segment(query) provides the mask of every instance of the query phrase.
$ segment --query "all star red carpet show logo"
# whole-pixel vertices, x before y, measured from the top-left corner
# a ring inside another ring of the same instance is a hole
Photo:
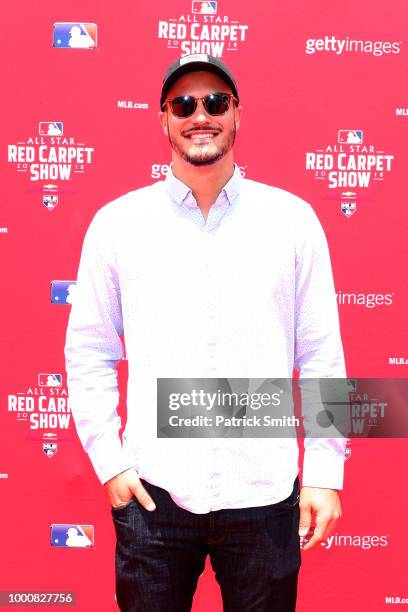
[[[63,123],[59,121],[40,121],[38,128],[38,134],[23,141],[8,145],[8,162],[15,164],[18,172],[29,176],[30,181],[51,180],[69,181],[75,174],[84,174],[87,168],[93,161],[94,148],[77,141],[75,137],[65,135]],[[55,201],[49,203],[56,205]]]
[[[220,15],[220,2],[201,2],[194,0],[190,6],[190,12],[158,21],[158,38],[166,40],[168,49],[179,49],[181,56],[206,53],[218,57],[222,57],[225,51],[238,51],[241,44],[247,40],[248,25],[240,24],[238,20],[226,15]]]

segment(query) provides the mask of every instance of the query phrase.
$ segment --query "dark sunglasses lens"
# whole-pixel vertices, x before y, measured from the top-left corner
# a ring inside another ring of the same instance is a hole
[[[221,115],[227,112],[229,107],[230,99],[229,95],[223,94],[210,94],[204,98],[204,104],[205,108],[210,115]]]
[[[172,113],[178,117],[187,117],[191,116],[194,112],[196,107],[196,102],[194,97],[190,96],[180,96],[175,98],[171,101]]]

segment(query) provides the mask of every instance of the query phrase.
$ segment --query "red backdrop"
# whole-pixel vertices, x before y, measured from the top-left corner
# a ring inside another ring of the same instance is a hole
[[[218,53],[230,66],[239,84],[244,112],[235,157],[245,177],[287,189],[311,203],[327,233],[331,253],[349,376],[406,378],[408,359],[406,317],[408,291],[406,281],[406,211],[408,91],[407,4],[401,0],[327,3],[322,0],[259,0],[255,3],[178,1],[101,3],[91,0],[31,3],[4,0],[0,9],[3,36],[0,42],[2,95],[0,240],[3,296],[0,326],[3,351],[1,383],[0,478],[2,541],[0,591],[75,591],[78,610],[114,610],[114,532],[107,499],[78,440],[67,403],[63,348],[70,305],[50,302],[50,283],[57,280],[75,280],[83,236],[92,216],[102,205],[130,190],[163,178],[171,156],[157,119],[161,78],[169,62],[189,51]],[[298,611],[357,610],[361,604],[373,611],[387,609],[386,597],[408,597],[406,569],[407,440],[354,440],[346,465],[345,488],[342,494],[343,515],[331,543],[303,554]],[[55,22],[95,23],[98,29],[96,49],[57,48],[61,27],[52,38]],[[50,545],[50,524],[94,525],[95,541],[91,549],[61,548]],[[193,612],[221,611],[220,593],[208,563],[195,596]],[[126,361],[119,365],[124,412]],[[57,387],[46,386],[49,374],[56,374]],[[51,458],[44,453],[45,444],[55,444]],[[202,14],[204,3],[213,14]]]

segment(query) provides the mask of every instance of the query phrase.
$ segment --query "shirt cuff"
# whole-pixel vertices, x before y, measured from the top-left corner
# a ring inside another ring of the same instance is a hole
[[[119,436],[104,436],[95,440],[92,446],[88,451],[88,454],[96,474],[102,485],[115,476],[129,468],[135,467],[129,455],[122,446]]]
[[[336,489],[340,490],[343,488],[344,472],[344,465],[345,459],[343,455],[336,455],[322,451],[306,451],[304,455],[302,481],[302,486]]]

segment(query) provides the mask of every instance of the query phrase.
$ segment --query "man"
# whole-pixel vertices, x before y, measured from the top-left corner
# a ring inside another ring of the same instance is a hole
[[[242,118],[237,85],[227,65],[209,54],[187,56],[170,65],[162,85],[159,120],[172,149],[172,164],[165,180],[126,195],[98,210],[85,237],[66,343],[68,382],[73,414],[81,441],[108,495],[117,536],[116,567],[117,602],[125,612],[188,611],[208,553],[228,612],[287,612],[295,609],[298,571],[301,563],[299,535],[307,534],[314,514],[316,531],[303,550],[310,549],[331,533],[341,513],[338,491],[343,486],[344,439],[306,439],[302,491],[298,479],[298,448],[296,439],[204,438],[168,439],[156,437],[157,378],[290,378],[295,367],[302,377],[343,377],[345,372],[330,261],[324,233],[310,206],[289,192],[244,179],[233,161],[233,143]],[[116,367],[124,352],[120,338],[124,332],[128,362],[127,422],[122,443],[119,438],[118,395]]]

